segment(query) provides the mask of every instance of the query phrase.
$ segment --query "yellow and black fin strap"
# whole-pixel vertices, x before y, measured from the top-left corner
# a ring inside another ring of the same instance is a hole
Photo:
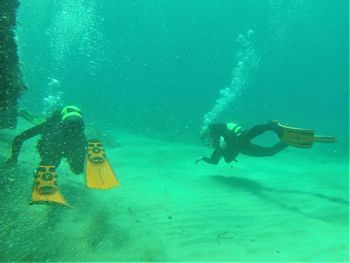
[[[120,184],[105,154],[104,148],[101,142],[97,140],[89,140],[88,145],[88,149],[86,157],[85,166],[85,179],[87,188],[99,189],[103,190],[104,189],[108,189],[118,187]]]
[[[314,131],[311,129],[304,129],[291,127],[280,124],[278,124],[282,131],[281,135],[281,139],[286,143],[292,146],[302,148],[311,148],[313,144],[314,140]]]
[[[32,192],[32,198],[30,204],[52,204],[64,206],[71,207],[66,201],[58,189],[57,184],[57,175],[56,171],[55,166],[51,165],[39,165],[34,174],[34,184]]]

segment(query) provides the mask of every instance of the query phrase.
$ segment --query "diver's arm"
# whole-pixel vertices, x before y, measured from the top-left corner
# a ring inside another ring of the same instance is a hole
[[[216,165],[220,161],[221,155],[221,151],[217,149],[215,149],[210,158],[206,157],[202,157],[201,160],[205,162],[210,164],[214,164]]]
[[[41,117],[35,116],[27,111],[28,110],[22,109],[18,109],[17,112],[18,116],[22,117],[23,118],[31,123],[35,125],[41,124],[41,123],[45,122],[45,118]]]
[[[12,152],[11,157],[5,162],[8,164],[12,164],[16,163],[20,152],[21,147],[24,141],[37,135],[41,133],[46,127],[47,122],[40,124],[29,129],[23,132],[15,137],[12,143]]]

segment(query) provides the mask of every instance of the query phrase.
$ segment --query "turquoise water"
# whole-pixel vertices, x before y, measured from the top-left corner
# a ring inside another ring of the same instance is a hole
[[[106,145],[112,164],[120,173],[121,191],[104,194],[86,193],[80,177],[62,176],[62,191],[74,206],[73,212],[56,208],[28,207],[26,203],[30,192],[31,174],[38,161],[34,140],[26,145],[22,154],[22,161],[10,172],[11,184],[3,183],[3,212],[0,253],[1,259],[7,261],[60,261],[79,260],[204,261],[346,261],[348,257],[348,158],[349,132],[348,1],[274,0],[23,0],[18,11],[17,43],[24,76],[29,89],[20,99],[20,106],[36,114],[46,114],[63,104],[76,104],[82,108],[88,128],[99,131],[106,141],[117,141],[120,148]],[[194,167],[192,162],[199,155],[210,154],[210,149],[202,147],[199,137],[201,129],[209,123],[235,121],[247,128],[274,119],[294,126],[313,129],[319,134],[337,136],[338,144],[317,146],[310,150],[284,153],[275,160],[262,161],[243,158],[234,173],[228,165]],[[278,244],[284,248],[274,249],[261,244],[269,242],[268,235],[246,223],[256,216],[248,211],[266,211],[266,217],[258,217],[258,223],[270,228],[271,244]],[[6,148],[15,134],[30,126],[20,122],[16,130],[5,133],[1,142]],[[227,208],[232,193],[242,206]],[[288,238],[305,234],[305,244],[292,238],[289,248]],[[282,222],[290,225],[284,240],[279,233],[283,233]],[[221,194],[216,198],[210,194],[211,185]],[[207,222],[196,229],[191,220]],[[212,227],[221,221],[226,226],[222,230]],[[70,174],[69,169],[64,164],[61,173]],[[215,210],[216,202],[227,205]],[[189,213],[200,206],[196,216]],[[269,222],[270,214],[279,220]],[[230,226],[229,218],[239,223]],[[304,224],[310,227],[306,230],[299,227]],[[206,240],[209,232],[215,238]],[[326,228],[324,236],[317,234]],[[41,249],[47,241],[49,248]],[[295,179],[301,174],[305,176],[299,180]],[[142,186],[146,177],[150,180]]]
[[[142,131],[149,129],[153,132],[178,130],[191,134],[196,132],[203,122],[203,116],[214,106],[219,90],[229,85],[232,79],[232,70],[237,62],[238,36],[254,29],[254,47],[260,60],[259,65],[255,71],[248,75],[249,82],[237,100],[219,117],[223,120],[233,119],[248,126],[271,119],[275,119],[317,129],[322,133],[330,132],[347,140],[348,133],[348,14],[347,1],[234,1],[230,0],[214,1],[191,0],[187,1],[112,1],[27,1],[22,2],[19,12],[18,42],[20,47],[24,73],[30,89],[21,102],[40,113],[42,109],[42,101],[50,78],[58,79],[64,92],[64,103],[73,102],[83,107],[86,115],[94,121],[98,118],[101,125]],[[94,106],[100,110],[89,110]]]

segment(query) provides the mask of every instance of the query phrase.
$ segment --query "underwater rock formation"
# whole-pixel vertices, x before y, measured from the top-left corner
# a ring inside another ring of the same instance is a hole
[[[27,88],[24,82],[22,74],[20,69],[14,30],[16,26],[16,11],[20,4],[19,0],[1,0],[0,3],[0,128],[13,128],[16,126],[17,114],[17,106],[18,100],[21,95]]]

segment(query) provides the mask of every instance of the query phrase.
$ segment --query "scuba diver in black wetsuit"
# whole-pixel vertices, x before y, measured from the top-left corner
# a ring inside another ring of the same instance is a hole
[[[31,128],[23,132],[14,138],[12,145],[12,156],[6,161],[6,165],[12,165],[16,163],[20,152],[21,147],[24,141],[38,135],[43,136],[38,140],[37,149],[40,155],[41,159],[40,165],[51,165],[57,168],[60,163],[62,158],[67,158],[69,164],[71,169],[75,174],[79,174],[83,172],[84,163],[87,144],[87,140],[84,133],[84,123],[80,109],[75,106],[67,106],[61,110],[55,111],[47,121]]]
[[[210,145],[214,148],[214,150],[210,158],[206,157],[202,157],[194,162],[199,163],[197,162],[203,161],[212,164],[217,164],[223,156],[226,163],[229,163],[236,160],[237,155],[241,153],[242,154],[250,156],[259,157],[272,156],[286,148],[289,145],[283,141],[281,141],[271,147],[264,147],[252,143],[251,140],[265,132],[270,131],[275,132],[280,138],[282,135],[282,131],[277,121],[273,121],[269,123],[255,126],[247,130],[243,130],[241,126],[231,123],[226,124],[222,123],[213,124],[209,125],[206,135],[204,137],[208,137]]]
[[[91,140],[87,141],[84,131],[85,127],[82,114],[79,108],[75,106],[66,106],[61,110],[55,111],[47,121],[25,131],[14,138],[12,145],[12,156],[6,161],[5,166],[8,166],[16,164],[23,142],[37,135],[42,135],[37,144],[37,148],[41,159],[40,163],[34,172],[34,184],[32,194],[31,204],[46,203],[56,204],[70,207],[58,189],[57,184],[57,176],[56,169],[61,162],[62,158],[66,158],[72,171],[76,174],[84,173],[86,185],[89,188],[105,190],[119,186],[119,182],[116,178],[115,174],[106,156],[102,143],[97,140]]]

